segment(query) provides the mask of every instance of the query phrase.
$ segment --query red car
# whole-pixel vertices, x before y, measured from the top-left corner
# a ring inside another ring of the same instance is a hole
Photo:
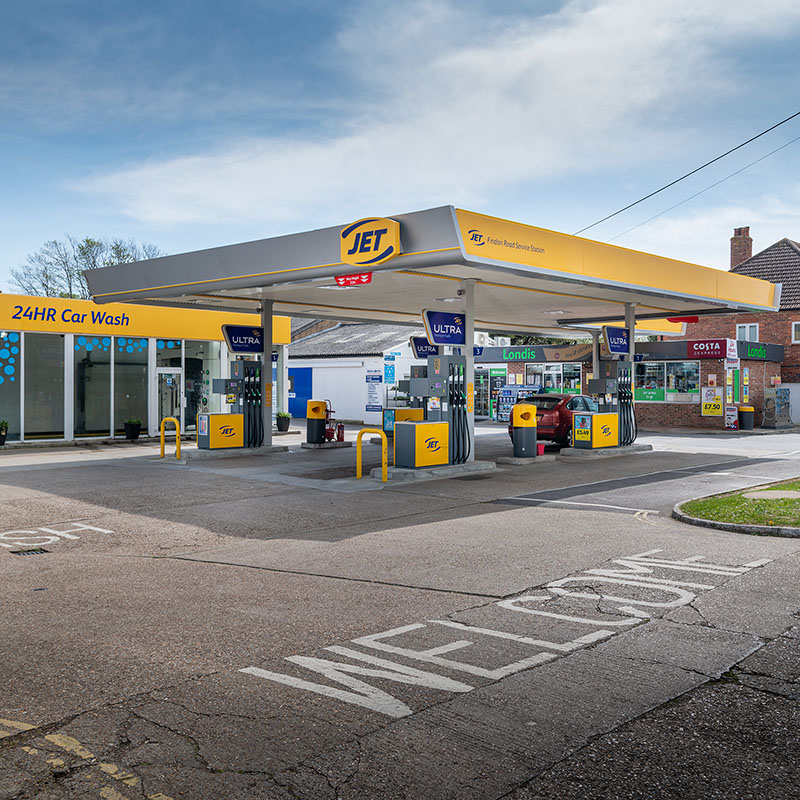
[[[537,409],[537,440],[549,440],[564,446],[571,446],[572,442],[573,413],[595,412],[599,409],[597,403],[591,396],[577,395],[562,393],[547,393],[520,399],[518,403],[533,404]],[[513,442],[513,428],[509,421],[508,432]]]

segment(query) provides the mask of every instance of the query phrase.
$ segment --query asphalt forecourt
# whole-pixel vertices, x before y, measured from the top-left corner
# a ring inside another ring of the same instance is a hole
[[[674,451],[619,458],[604,464],[599,483],[595,464],[504,468],[495,474],[343,494],[269,480],[280,471],[320,475],[336,461],[290,452],[288,468],[272,456],[179,467],[137,458],[53,464],[0,462],[0,501],[5,509],[0,551],[0,588],[4,610],[4,687],[0,709],[0,798],[354,798],[377,797],[476,798],[566,796],[578,775],[585,796],[603,796],[586,763],[598,754],[607,760],[596,778],[624,788],[616,763],[639,773],[632,751],[655,752],[662,731],[657,795],[671,797],[692,769],[670,768],[663,747],[680,763],[681,728],[697,739],[693,771],[723,776],[728,796],[745,796],[754,776],[717,763],[709,738],[726,711],[740,726],[757,725],[761,739],[751,754],[788,744],[782,732],[796,713],[797,637],[799,542],[688,527],[668,517],[668,509],[704,480],[732,489],[788,477],[799,462],[783,452],[755,463],[729,450],[712,456]],[[791,797],[798,776],[784,765],[776,783]],[[648,796],[646,784],[626,796]],[[548,502],[523,503],[530,494]]]

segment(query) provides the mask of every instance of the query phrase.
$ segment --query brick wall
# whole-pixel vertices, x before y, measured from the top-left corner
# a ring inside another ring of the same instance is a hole
[[[635,407],[637,422],[642,428],[662,428],[666,427],[685,428],[724,429],[724,417],[702,417],[700,403],[648,403],[638,402]],[[741,367],[748,367],[750,371],[749,382],[750,391],[749,404],[755,408],[755,427],[760,426],[761,422],[765,388],[771,387],[770,377],[780,374],[780,364],[773,362],[765,362],[747,359],[741,362]],[[708,386],[708,376],[711,372],[717,376],[717,384],[723,388],[723,402],[725,396],[724,391],[725,373],[723,361],[714,359],[700,360],[700,374],[701,386]],[[740,405],[739,401],[735,399],[735,404]]]
[[[784,383],[793,383],[800,382],[800,344],[792,344],[792,322],[800,322],[800,310],[788,311],[723,315],[711,315],[700,318],[699,322],[687,324],[686,335],[680,338],[691,340],[711,338],[736,338],[736,325],[743,324],[759,324],[758,340],[765,343],[783,345],[785,349],[783,367],[778,373]],[[662,337],[671,341],[674,337]]]

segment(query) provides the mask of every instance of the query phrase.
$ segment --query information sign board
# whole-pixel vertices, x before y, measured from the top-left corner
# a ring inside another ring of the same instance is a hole
[[[465,344],[465,319],[463,313],[454,313],[431,310],[423,310],[422,316],[428,340],[431,344],[456,346]]]

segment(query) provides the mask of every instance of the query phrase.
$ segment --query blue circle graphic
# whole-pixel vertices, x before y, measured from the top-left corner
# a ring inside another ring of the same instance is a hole
[[[11,353],[15,355],[18,354],[19,350],[19,348],[15,346],[13,347],[11,347]]]
[[[83,346],[87,344],[87,340],[85,336],[80,336],[77,341],[79,345]]]
[[[4,367],[3,372],[7,375],[13,375],[15,371],[15,367],[9,365]]]
[[[103,345],[105,346],[109,346],[111,341],[110,337],[103,337],[102,342]]]
[[[8,349],[6,348],[2,348],[4,349],[0,349],[0,358],[6,358],[8,357],[10,353]]]
[[[87,352],[91,352],[94,348],[94,347],[91,343],[87,343],[86,346],[86,348]]]
[[[131,345],[126,345],[128,346],[124,349],[129,353],[131,353],[134,351],[134,347]]]
[[[19,334],[13,332],[8,335],[9,342],[15,342],[19,341]]]

